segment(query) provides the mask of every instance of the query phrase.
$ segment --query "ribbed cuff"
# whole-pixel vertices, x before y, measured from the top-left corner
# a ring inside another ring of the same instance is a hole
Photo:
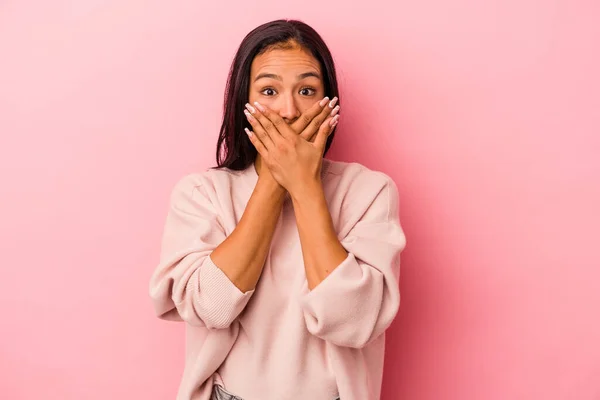
[[[238,316],[245,306],[254,292],[253,290],[244,293],[237,288],[229,279],[222,270],[217,267],[209,256],[200,268],[199,279],[201,297],[206,300],[204,303],[211,306],[205,307],[205,319],[212,321],[211,325],[220,326],[227,326]]]

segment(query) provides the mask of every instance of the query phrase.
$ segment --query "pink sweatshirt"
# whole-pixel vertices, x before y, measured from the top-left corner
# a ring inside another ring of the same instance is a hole
[[[303,263],[301,246],[291,201],[286,199],[258,285],[255,289],[242,293],[211,260],[211,252],[233,231],[241,217],[258,179],[254,165],[243,171],[213,170],[187,175],[176,184],[172,193],[163,238],[160,262],[151,278],[150,293],[157,317],[186,322],[186,360],[177,400],[209,400],[213,383],[223,384],[226,390],[246,400],[296,399],[331,400],[339,393],[341,400],[379,400],[381,388],[386,330],[396,315],[400,304],[399,281],[400,254],[407,243],[399,221],[399,203],[397,186],[388,176],[355,163],[336,162],[324,159],[322,171],[323,186],[338,238],[348,253],[347,258],[311,292],[308,288]]]

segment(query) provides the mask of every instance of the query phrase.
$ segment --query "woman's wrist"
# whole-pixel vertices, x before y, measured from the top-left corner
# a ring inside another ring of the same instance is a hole
[[[286,189],[280,185],[277,181],[274,180],[271,176],[267,177],[261,174],[258,179],[257,186],[258,190],[264,191],[265,194],[272,196],[277,199],[283,200],[287,193]]]
[[[306,199],[313,200],[316,198],[324,196],[322,182],[318,177],[313,179],[307,180],[297,184],[294,188],[290,188],[290,196],[293,202],[296,203],[304,201]]]

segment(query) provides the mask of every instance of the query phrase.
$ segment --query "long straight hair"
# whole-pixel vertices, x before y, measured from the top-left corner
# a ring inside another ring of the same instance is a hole
[[[275,48],[284,49],[293,48],[295,44],[299,45],[310,53],[320,64],[324,86],[325,94],[331,99],[336,96],[340,105],[338,86],[334,62],[331,53],[320,35],[311,27],[302,21],[280,19],[259,26],[250,32],[243,40],[240,45],[230,68],[225,91],[223,110],[223,119],[217,144],[216,154],[217,168],[225,167],[234,170],[243,170],[250,166],[255,160],[257,152],[244,131],[245,127],[252,128],[248,122],[243,112],[249,98],[250,78],[251,65],[255,57]],[[325,149],[325,154],[329,150],[335,133],[335,127],[329,136]]]

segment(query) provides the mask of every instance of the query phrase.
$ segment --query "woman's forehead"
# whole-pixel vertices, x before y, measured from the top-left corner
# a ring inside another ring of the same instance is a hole
[[[254,58],[251,67],[251,75],[254,80],[258,75],[275,75],[281,78],[291,77],[295,78],[296,76],[303,75],[305,76],[316,75],[321,78],[321,69],[318,61],[308,52],[301,48],[295,48],[293,49],[278,49],[270,50]],[[267,76],[273,78],[273,76]]]

